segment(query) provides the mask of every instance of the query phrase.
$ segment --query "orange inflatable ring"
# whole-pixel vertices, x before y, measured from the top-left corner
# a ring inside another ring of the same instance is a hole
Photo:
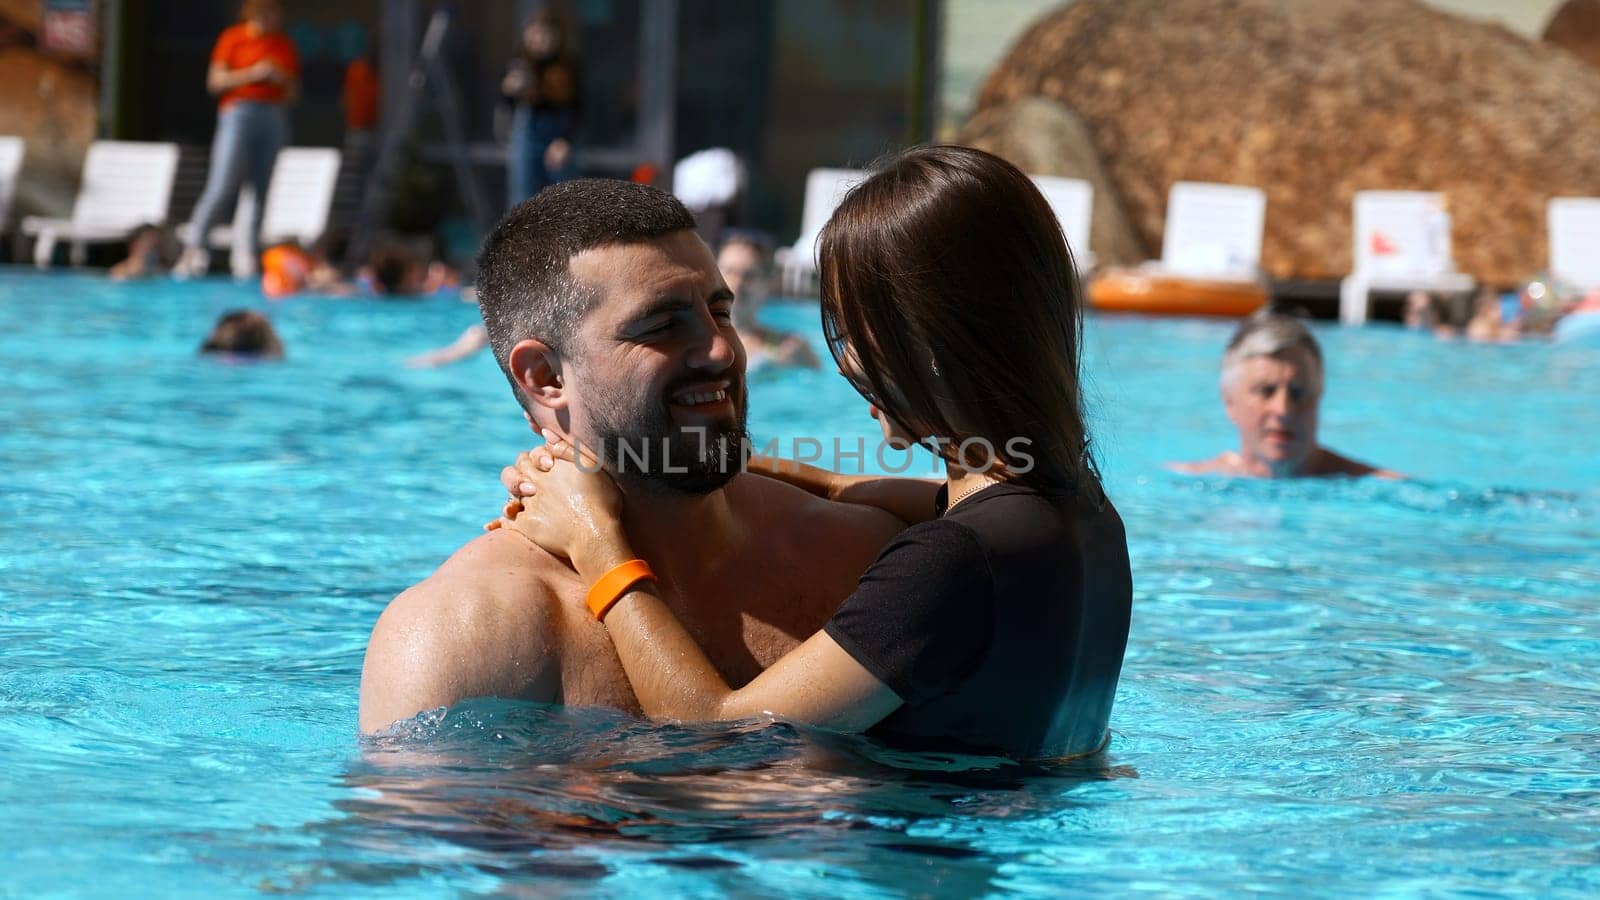
[[[261,256],[262,289],[265,296],[272,299],[278,299],[295,294],[303,289],[310,269],[310,257],[295,244],[280,244],[267,249]]]
[[[1244,317],[1267,304],[1269,295],[1263,286],[1255,282],[1218,281],[1181,277],[1166,273],[1129,269],[1109,269],[1090,282],[1088,293],[1091,305],[1098,310],[1110,312],[1132,312],[1159,315]]]

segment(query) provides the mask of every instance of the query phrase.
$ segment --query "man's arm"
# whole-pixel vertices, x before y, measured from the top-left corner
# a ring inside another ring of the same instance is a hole
[[[550,597],[529,595],[545,590],[521,560],[529,551],[526,541],[515,535],[485,535],[462,549],[429,578],[398,596],[379,618],[369,641],[361,681],[359,723],[361,733],[374,733],[428,710],[449,706],[468,698],[490,696],[546,701],[557,700],[559,670],[551,640]]]

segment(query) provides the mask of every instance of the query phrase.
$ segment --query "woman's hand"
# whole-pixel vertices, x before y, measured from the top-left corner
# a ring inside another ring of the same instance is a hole
[[[502,80],[501,87],[501,92],[504,96],[513,98],[523,96],[531,87],[532,73],[527,64],[519,60],[512,63]]]
[[[244,71],[249,83],[263,82],[285,84],[288,79],[285,73],[270,59],[262,59],[248,67]]]
[[[508,517],[499,524],[516,530],[550,553],[570,560],[581,575],[608,569],[618,556],[629,559],[626,539],[621,527],[622,495],[612,480],[589,453],[579,457],[565,441],[546,429],[546,446],[523,453],[501,476],[514,497],[507,505]]]

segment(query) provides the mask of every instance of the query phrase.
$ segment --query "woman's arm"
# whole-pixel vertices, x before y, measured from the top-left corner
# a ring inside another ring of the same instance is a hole
[[[207,91],[213,95],[219,95],[233,89],[257,80],[256,73],[259,64],[239,69],[230,69],[225,63],[217,62],[209,67],[207,77]]]
[[[754,455],[747,464],[748,471],[790,484],[824,499],[880,508],[910,525],[935,518],[935,499],[942,481],[870,475],[848,476],[796,461]]]
[[[735,719],[770,713],[840,730],[864,730],[901,706],[902,699],[825,633],[817,633],[740,690],[731,690],[678,619],[650,588],[636,584],[608,608],[599,610],[642,707],[648,714],[690,720]],[[636,556],[620,523],[622,498],[615,484],[586,453],[584,466],[574,465],[575,450],[547,429],[538,460],[525,453],[515,464],[532,486],[528,498],[507,505],[510,527],[553,554],[568,559],[584,582],[598,585],[606,574]]]
[[[297,78],[269,59],[262,59],[248,66],[236,69],[229,68],[224,62],[213,62],[207,70],[207,91],[213,95],[220,95],[240,86],[263,81],[276,81],[284,87],[288,103],[297,99],[299,83]]]
[[[840,731],[865,731],[901,706],[904,701],[824,632],[817,632],[742,688],[731,689],[668,606],[647,586],[628,591],[602,619],[642,708],[648,715],[688,721],[734,720],[763,715],[774,715]],[[582,578],[591,585],[614,566],[635,558],[620,531],[574,562]]]
[[[280,70],[269,60],[262,60],[251,65],[236,69],[232,69],[222,62],[213,62],[207,71],[207,91],[214,95],[219,95],[238,87],[260,81],[269,80]]]
[[[906,524],[913,524],[934,519],[936,494],[943,482],[881,476],[848,476],[796,461],[764,456],[754,456],[747,462],[747,470],[797,487],[815,496],[834,501],[870,506],[883,510]],[[512,496],[532,496],[531,484],[514,465],[503,468],[501,479],[503,485]]]

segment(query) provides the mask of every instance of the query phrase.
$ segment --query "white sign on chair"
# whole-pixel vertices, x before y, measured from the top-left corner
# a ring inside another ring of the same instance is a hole
[[[1451,248],[1451,222],[1442,193],[1411,191],[1364,191],[1356,193],[1353,206],[1353,271],[1341,284],[1341,320],[1346,324],[1362,324],[1367,318],[1371,290],[1458,292],[1472,290],[1473,281],[1455,270]]]
[[[1266,207],[1266,195],[1260,188],[1197,182],[1176,182],[1169,193],[1160,267],[1181,276],[1225,280],[1249,281],[1255,279],[1259,268]]]
[[[1600,198],[1563,197],[1550,200],[1547,209],[1549,240],[1549,264],[1551,272],[1558,278],[1586,291],[1600,289]]]
[[[1081,273],[1093,267],[1094,258],[1090,248],[1091,226],[1093,202],[1093,186],[1086,180],[1052,176],[1030,176],[1060,223],[1074,262]]]

